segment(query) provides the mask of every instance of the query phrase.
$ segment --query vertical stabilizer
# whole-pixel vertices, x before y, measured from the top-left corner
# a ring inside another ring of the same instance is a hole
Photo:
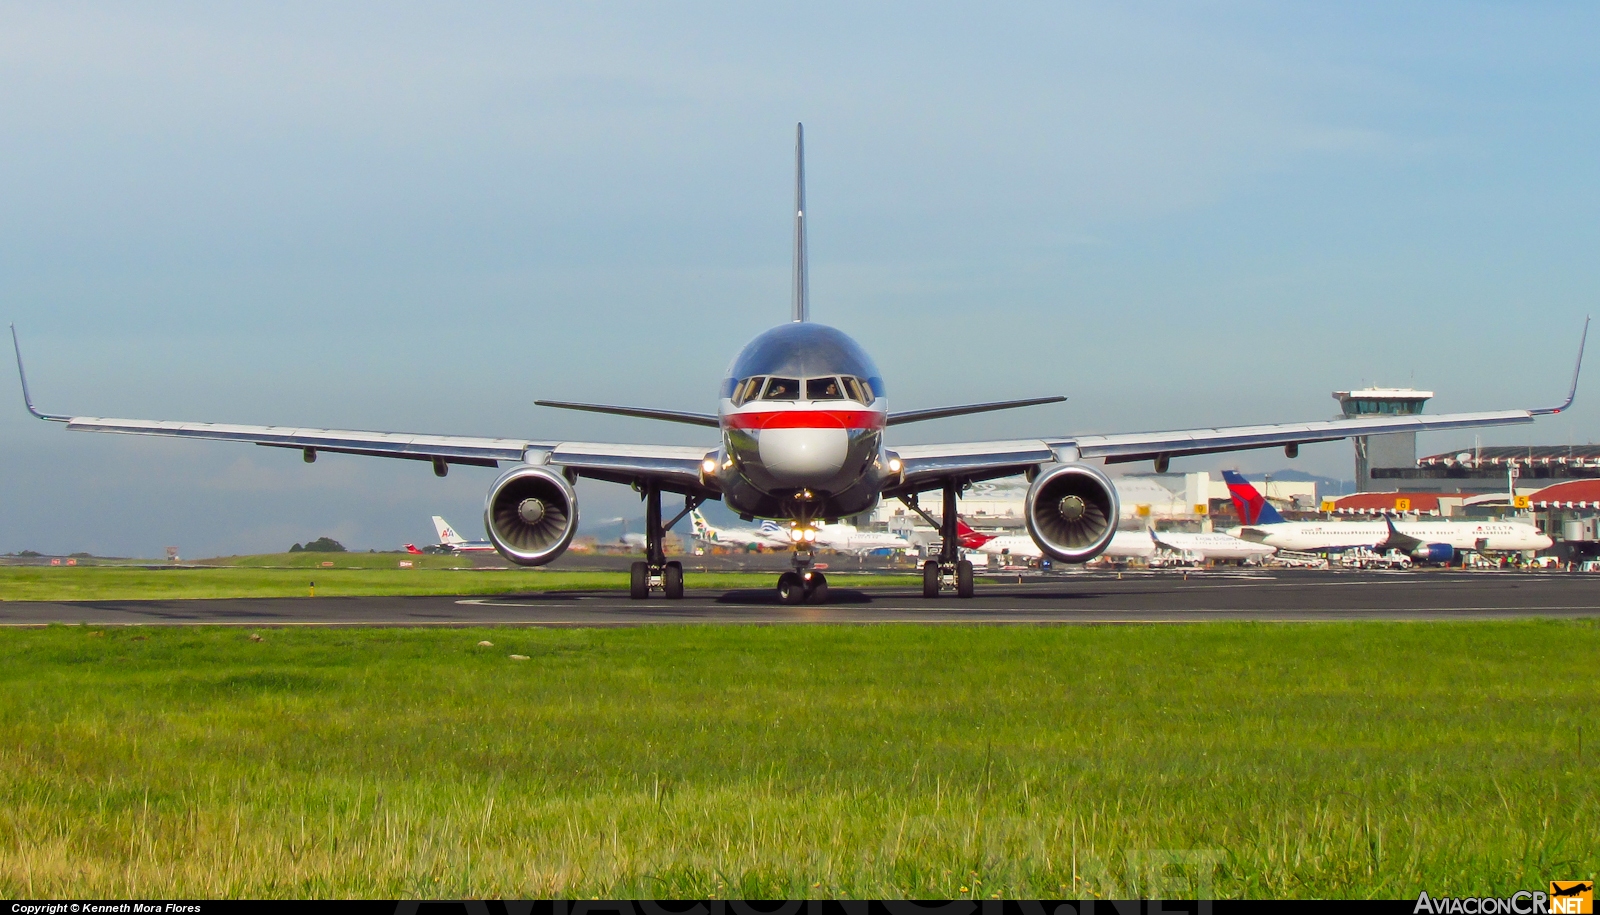
[[[709,524],[698,509],[693,509],[690,513],[692,528],[695,537],[705,540],[717,540],[718,531]]]
[[[1247,525],[1283,523],[1285,519],[1238,471],[1224,470],[1223,476],[1242,524]]]
[[[464,538],[460,537],[441,516],[431,516],[441,544],[455,546],[466,542]]]
[[[805,188],[803,124],[797,124],[796,141],[795,204],[792,294],[792,321],[804,322],[809,320],[807,240],[805,221]]]

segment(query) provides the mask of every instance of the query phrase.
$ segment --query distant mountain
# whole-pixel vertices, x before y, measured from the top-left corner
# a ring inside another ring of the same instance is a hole
[[[1313,474],[1291,468],[1283,468],[1262,473],[1244,473],[1245,478],[1253,482],[1262,482],[1267,476],[1276,481],[1291,482],[1315,482],[1319,496],[1336,496],[1354,493],[1357,489],[1353,480],[1342,480]]]

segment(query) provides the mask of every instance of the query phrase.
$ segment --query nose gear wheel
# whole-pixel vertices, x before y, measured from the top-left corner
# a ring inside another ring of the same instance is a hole
[[[803,547],[797,546],[792,555],[793,569],[780,575],[777,585],[777,594],[780,604],[797,605],[804,603],[823,604],[828,601],[829,589],[826,578],[821,572],[812,568],[813,554],[809,546]]]

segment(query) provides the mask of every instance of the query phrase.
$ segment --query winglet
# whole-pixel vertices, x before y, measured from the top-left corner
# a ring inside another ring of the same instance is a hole
[[[41,413],[36,409],[32,400],[25,373],[16,330],[13,322],[10,326],[14,347],[21,385],[26,407],[29,413],[38,419],[57,422],[69,422],[71,417],[63,415],[47,414]]]
[[[1568,397],[1562,404],[1554,407],[1530,410],[1529,413],[1533,415],[1540,415],[1557,414],[1569,408],[1575,399],[1586,341],[1587,332],[1591,318],[1587,317],[1580,340],[1580,345]]]
[[[805,222],[805,188],[803,124],[797,123],[796,139],[795,192],[795,220],[793,262],[792,318],[793,322],[807,322],[809,317],[807,236]]]

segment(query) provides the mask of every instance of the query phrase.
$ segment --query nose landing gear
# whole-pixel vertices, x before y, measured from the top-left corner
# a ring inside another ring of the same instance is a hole
[[[777,585],[778,598],[781,603],[791,605],[806,603],[822,604],[827,602],[829,593],[826,577],[811,567],[813,556],[811,549],[796,549],[792,555],[793,570],[780,575]]]
[[[685,496],[685,508],[669,522],[663,525],[661,519],[661,491],[655,483],[649,482],[642,485],[646,504],[645,561],[631,563],[629,597],[635,600],[647,599],[653,590],[660,590],[668,600],[682,599],[684,593],[683,570],[681,562],[665,560],[663,543],[665,532],[703,502],[703,497]]]

